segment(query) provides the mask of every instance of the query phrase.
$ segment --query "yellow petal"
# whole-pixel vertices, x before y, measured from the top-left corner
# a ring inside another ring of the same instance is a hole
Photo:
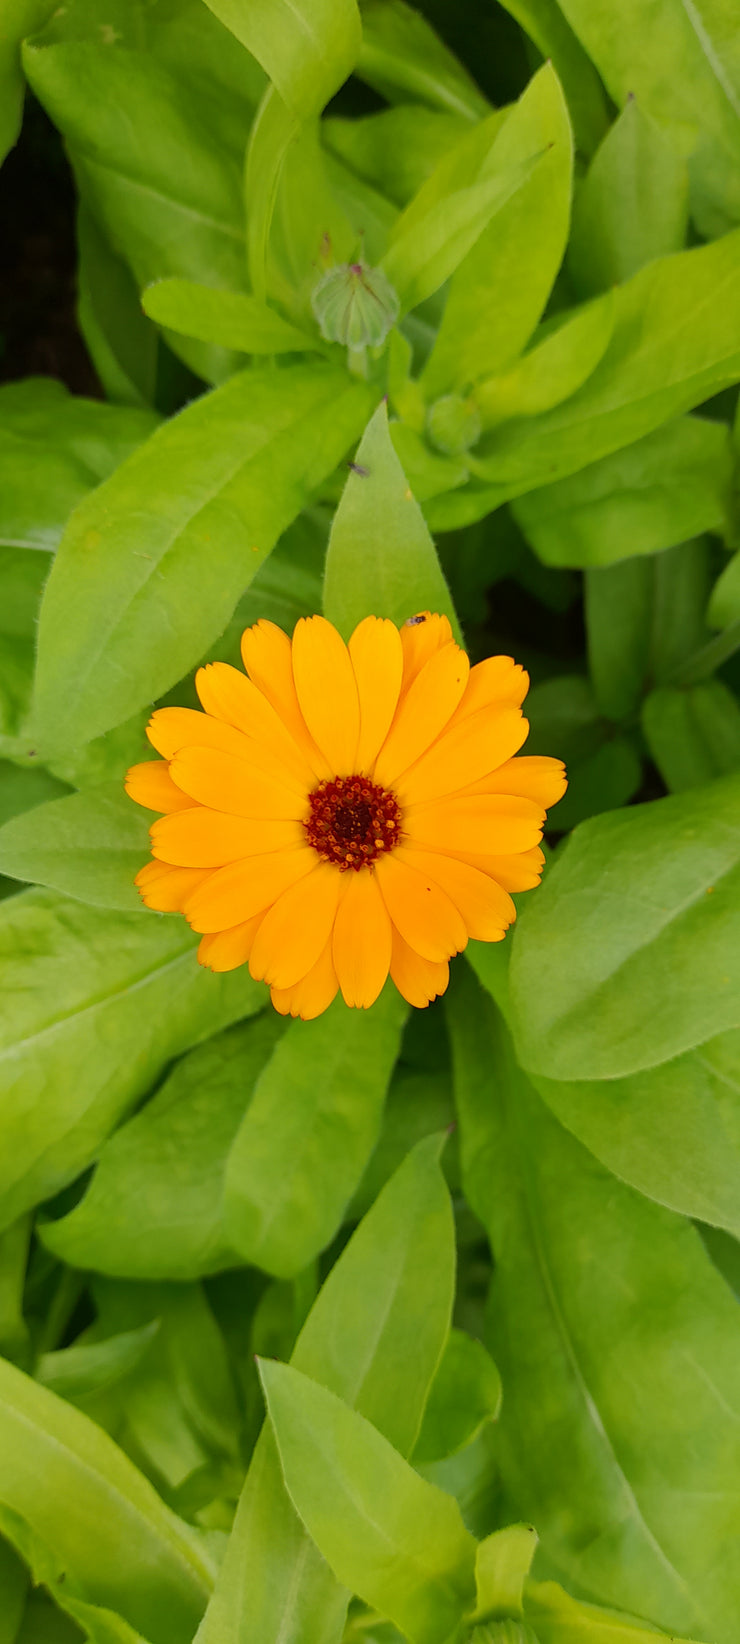
[[[180,912],[189,894],[210,877],[210,870],[176,867],[156,861],[150,861],[140,870],[134,881],[146,906],[160,912]]]
[[[374,873],[367,868],[355,872],[351,870],[345,875],[345,883],[334,926],[333,943],[333,961],[345,1004],[367,1009],[379,995],[388,975],[391,956],[391,922]]]
[[[254,683],[238,670],[223,662],[215,662],[200,668],[196,674],[196,688],[203,707],[207,713],[234,726],[247,737],[279,758],[294,779],[309,791],[313,784],[313,771],[276,710]]]
[[[282,1015],[290,1014],[305,1020],[311,1020],[323,1013],[332,1002],[338,990],[338,982],[332,960],[332,943],[328,941],[319,959],[310,972],[293,987],[288,989],[271,989],[273,1007]]]
[[[189,800],[177,787],[170,777],[167,760],[149,760],[133,766],[127,772],[125,782],[126,791],[133,800],[142,806],[153,811],[168,813],[183,809],[189,805]]]
[[[147,737],[160,754],[169,760],[182,749],[189,746],[208,746],[230,752],[238,757],[249,758],[250,748],[247,739],[233,727],[195,709],[173,707],[156,710],[146,728]]]
[[[465,947],[468,939],[464,921],[450,898],[432,878],[421,872],[410,862],[405,851],[397,850],[378,859],[375,869],[381,892],[391,919],[401,935],[421,956],[434,961],[445,960]]]
[[[420,670],[435,652],[454,640],[448,617],[425,611],[407,620],[399,629],[403,652],[403,670],[402,693],[406,692]]]
[[[302,844],[305,837],[300,823],[292,820],[264,819],[255,820],[221,812],[200,805],[162,818],[150,828],[153,855],[164,862],[191,867],[220,867],[248,856]]]
[[[279,627],[264,619],[243,632],[241,643],[242,658],[249,677],[273,706],[297,744],[301,748],[315,775],[320,779],[334,774],[324,756],[320,753],[311,737],[300,709],[293,676],[291,640]]]
[[[184,904],[186,916],[194,929],[202,933],[226,930],[268,908],[286,890],[315,867],[316,857],[307,845],[297,849],[282,850],[249,858],[215,870]]]
[[[510,758],[526,740],[529,728],[519,709],[509,708],[498,712],[487,709],[448,726],[429,750],[409,769],[395,779],[395,792],[402,803],[411,805],[436,799],[467,788],[486,773],[491,773],[505,761],[517,763]]]
[[[531,799],[546,809],[556,804],[567,788],[567,778],[563,762],[547,756],[522,756],[509,759],[497,769],[464,789],[459,796],[482,793],[508,793]]]
[[[425,1008],[431,1000],[445,992],[449,979],[449,966],[447,961],[431,961],[416,953],[393,926],[393,939],[390,971],[391,977],[400,994],[414,1007]]]
[[[201,804],[231,814],[255,818],[300,819],[307,813],[307,800],[293,789],[275,780],[261,769],[216,748],[191,746],[183,749],[170,763],[170,774],[179,788]]]
[[[334,775],[346,775],[353,771],[360,726],[358,693],[348,649],[337,630],[323,617],[300,618],[294,631],[292,653],[293,673],[299,704],[309,732],[330,765]]]
[[[465,688],[469,671],[468,657],[458,646],[452,643],[435,652],[420,670],[399,706],[393,724],[376,763],[374,780],[387,787],[426,751],[439,735],[455,711]]]
[[[467,855],[471,852],[503,855],[529,849],[539,842],[545,818],[544,810],[531,800],[506,794],[492,794],[464,798],[454,797],[410,808],[404,815],[404,837],[411,843],[423,844],[433,849]]]
[[[519,892],[533,888],[539,884],[545,860],[543,851],[536,846],[520,853],[508,855],[494,855],[466,853],[464,859],[494,878],[503,889],[510,892]]]
[[[466,690],[455,715],[455,721],[486,708],[501,709],[508,707],[520,707],[529,689],[529,677],[525,670],[508,656],[494,656],[485,659],[471,668]]]
[[[485,941],[496,941],[501,939],[516,917],[515,905],[506,891],[492,878],[467,862],[445,854],[408,850],[407,860],[420,871],[429,875],[447,894],[460,912],[470,938]]]
[[[355,770],[364,774],[370,770],[388,732],[398,703],[403,667],[403,652],[399,631],[392,622],[371,616],[360,623],[350,638],[348,648],[356,682],[360,707],[360,732],[355,758]]]
[[[210,970],[220,973],[234,970],[248,961],[256,933],[259,928],[263,915],[258,914],[252,918],[226,930],[202,936],[197,953],[199,963]]]
[[[250,959],[251,976],[281,989],[290,988],[311,970],[321,955],[330,937],[339,897],[341,877],[338,869],[326,863],[318,863],[310,873],[279,896],[262,920]]]

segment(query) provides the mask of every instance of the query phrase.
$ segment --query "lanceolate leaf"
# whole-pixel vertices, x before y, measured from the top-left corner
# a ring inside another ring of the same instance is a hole
[[[238,0],[207,0],[210,8],[260,62],[272,80],[286,105],[301,119],[320,111],[352,71],[361,46],[361,24],[355,0],[259,0],[246,6]]]
[[[12,877],[52,887],[91,905],[133,912],[145,911],[133,879],[145,860],[150,846],[147,817],[135,808],[117,782],[35,806],[32,813],[13,818],[0,827],[0,872]]]
[[[146,313],[158,323],[175,331],[247,353],[270,354],[322,350],[320,338],[303,333],[283,319],[278,312],[245,293],[223,290],[186,280],[170,279],[153,284],[143,293],[142,304]]]
[[[349,382],[342,370],[321,363],[243,372],[175,417],[74,513],[46,591],[40,621],[36,709],[37,733],[42,741],[66,747],[93,738],[163,692],[190,667],[225,626],[237,600],[276,541],[358,433],[369,410],[367,386]]]

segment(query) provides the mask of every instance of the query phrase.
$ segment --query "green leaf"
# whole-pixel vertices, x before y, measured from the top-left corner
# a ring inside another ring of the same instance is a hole
[[[552,825],[565,832],[587,818],[624,805],[640,787],[642,776],[642,762],[633,742],[600,715],[593,691],[587,680],[580,676],[561,675],[533,687],[527,701],[527,714],[532,726],[526,752],[561,758],[566,763],[569,787],[552,814]]]
[[[96,736],[166,690],[190,668],[227,623],[237,599],[281,534],[341,457],[368,413],[368,386],[349,382],[343,370],[318,363],[243,372],[172,419],[74,514],[48,582],[40,619],[36,712],[38,737],[62,748]],[[192,600],[194,566],[198,574],[198,600]],[[148,499],[143,519],[141,497]]]
[[[507,368],[522,351],[540,319],[565,251],[570,217],[572,136],[563,93],[551,63],[536,74],[499,131],[486,169],[496,173],[525,163],[536,153],[543,157],[480,236],[454,272],[437,338],[421,379],[429,399]]]
[[[522,1615],[524,1582],[535,1554],[538,1538],[532,1525],[517,1524],[495,1531],[485,1538],[478,1546],[476,1561],[477,1618],[518,1617]]]
[[[20,548],[51,550],[56,548],[70,512],[90,490],[97,486],[153,432],[159,419],[150,411],[116,407],[69,395],[62,383],[46,378],[26,378],[23,382],[4,384],[0,390],[0,542]]]
[[[354,68],[362,39],[359,13],[354,0],[261,0],[246,7],[238,0],[206,0],[209,7],[257,59],[275,85],[284,103],[301,119],[320,112]]]
[[[723,532],[727,526],[733,451],[725,425],[697,417],[682,417],[568,477],[518,498],[513,505],[514,516],[534,550],[548,564],[573,567],[611,564],[631,556],[652,554],[706,531]]]
[[[20,1630],[13,1644],[82,1644],[84,1633],[70,1617],[64,1615],[42,1590],[33,1590],[29,1596]]]
[[[3,1474],[0,1496],[4,1505],[3,1528],[24,1551],[25,1532],[53,1551],[58,1581],[68,1583],[72,1594],[115,1610],[136,1629],[142,1629],[153,1644],[188,1644],[208,1596],[213,1574],[197,1535],[168,1510],[145,1479],[105,1433],[75,1409],[9,1365],[0,1360],[0,1432],[2,1436]]]
[[[613,1078],[657,1065],[739,1024],[740,893],[738,805],[740,778],[731,776],[700,789],[585,822],[571,839],[536,896],[529,901],[517,927],[511,963],[511,992],[515,1038],[522,1063],[533,1072],[558,1079]],[[678,974],[685,980],[681,989],[665,988],[665,977]]]
[[[508,1510],[536,1523],[548,1569],[597,1603],[625,1606],[657,1627],[732,1644],[738,1607],[740,1572],[731,1552],[740,1524],[736,1483],[740,1429],[737,1419],[739,1323],[735,1299],[710,1262],[694,1228],[617,1182],[552,1119],[516,1065],[502,1021],[462,967],[456,974],[450,1012],[466,1193],[488,1229],[496,1262],[490,1304],[490,1345],[502,1373],[503,1397],[497,1451]]]
[[[160,344],[156,329],[142,311],[136,283],[124,260],[116,253],[86,206],[81,202],[78,215],[78,321],[85,343],[108,399],[125,405],[144,406],[156,403],[160,360]]]
[[[632,96],[608,132],[575,196],[572,233],[568,253],[568,268],[580,293],[588,296],[624,281],[653,259],[684,249],[688,220],[688,174],[686,162],[665,133]]]
[[[346,638],[368,613],[400,623],[424,608],[449,616],[456,630],[454,608],[428,531],[390,439],[386,406],[382,402],[370,421],[360,443],[333,522],[327,553],[324,592],[324,612]]]
[[[545,60],[551,60],[564,89],[579,152],[587,156],[591,154],[608,128],[609,118],[605,93],[598,75],[582,46],[568,25],[556,0],[500,0],[505,8],[524,29]]]
[[[655,556],[619,560],[610,565],[586,570],[585,599],[589,667],[599,708],[609,719],[618,720],[634,716],[649,685],[667,678],[702,646],[707,636],[702,614],[706,599],[709,569],[705,542],[685,541],[675,548]]]
[[[425,1137],[449,1130],[455,1121],[449,1070],[442,1067],[411,1069],[400,1060],[393,1072],[388,1092],[380,1135],[357,1190],[347,1210],[348,1221],[355,1221],[368,1212],[393,1173],[398,1169],[409,1151]],[[445,1162],[447,1169],[455,1152],[454,1139],[446,1146]]]
[[[452,1455],[472,1441],[487,1423],[496,1419],[500,1409],[501,1387],[498,1371],[482,1343],[454,1328],[450,1333],[441,1362],[431,1388],[413,1458],[414,1466],[421,1466]]]
[[[42,1385],[71,1403],[79,1403],[91,1395],[107,1389],[136,1369],[147,1352],[159,1328],[159,1320],[135,1329],[122,1332],[105,1339],[41,1354],[35,1368],[34,1376]]]
[[[489,111],[489,105],[464,67],[444,44],[425,17],[401,0],[367,0],[363,7],[363,42],[355,73],[392,102],[417,101],[434,109],[457,114],[471,121],[483,119]]]
[[[2,0],[0,7],[0,164],[15,143],[20,131],[23,112],[24,82],[20,59],[20,46],[24,37],[40,27],[53,6],[53,0]]]
[[[444,1644],[473,1602],[475,1545],[452,1498],[420,1478],[374,1427],[329,1391],[291,1367],[263,1359],[259,1368],[288,1491],[310,1534],[340,1580],[399,1626],[413,1644]]]
[[[636,1619],[632,1619],[617,1612],[582,1603],[568,1595],[554,1582],[528,1583],[526,1594],[526,1617],[536,1628],[540,1644],[587,1644],[665,1644],[665,1632],[658,1632]],[[682,1644],[675,1635],[671,1644]],[[683,1644],[691,1644],[691,1640],[685,1640]]]
[[[707,619],[711,626],[724,629],[740,622],[740,553],[735,553],[720,575],[713,589],[707,612]]]
[[[516,417],[535,416],[549,410],[574,394],[590,377],[603,357],[614,331],[615,313],[612,298],[608,296],[583,306],[534,346],[504,374],[477,382],[473,398],[485,430]],[[471,467],[477,472],[477,460],[471,456]]]
[[[61,1598],[66,1613],[81,1625],[90,1644],[149,1644],[139,1631],[134,1629],[118,1614],[109,1609],[88,1603],[65,1594]]]
[[[361,1411],[406,1456],[414,1447],[427,1395],[448,1333],[454,1290],[454,1226],[449,1198],[439,1166],[440,1140],[429,1136],[412,1151],[384,1189],[332,1268],[308,1317],[293,1354],[293,1363]],[[302,1527],[286,1493],[274,1440],[267,1425],[257,1444],[216,1588],[196,1644],[239,1644],[246,1633],[252,1644],[273,1644],[276,1636],[297,1644],[340,1644],[349,1594],[339,1586]]]
[[[532,421],[516,423],[495,432],[495,447],[476,461],[476,475],[489,482],[489,507],[577,471],[640,438],[738,380],[740,376],[740,232],[716,242],[655,261],[614,292],[615,324],[612,339],[601,361],[583,386],[563,403]]]
[[[614,101],[621,106],[631,96],[669,134],[679,153],[688,154],[693,213],[702,236],[721,234],[740,217],[740,186],[737,179],[740,156],[740,78],[734,32],[725,0],[701,0],[700,6],[680,0],[669,0],[647,14],[640,0],[627,0],[616,15],[608,0],[561,0],[562,10],[601,75]]]
[[[0,1233],[0,1353],[9,1359],[25,1361],[29,1346],[29,1332],[24,1316],[24,1290],[27,1271],[31,1225],[30,1217],[24,1216]],[[3,1546],[0,1542],[0,1560]]]
[[[277,354],[282,352],[322,350],[320,340],[298,330],[283,319],[278,313],[247,294],[218,289],[186,280],[170,279],[158,282],[143,293],[142,302],[145,312],[158,323],[175,331],[247,353]]]
[[[642,712],[642,725],[651,754],[669,790],[678,793],[740,769],[740,706],[734,694],[719,680],[713,679],[684,690],[665,688],[654,691],[646,698]]]
[[[321,138],[325,148],[399,207],[405,206],[427,180],[449,149],[465,132],[469,123],[464,115],[437,111],[415,104],[405,102],[394,108],[387,108],[361,118],[340,118],[329,116],[321,122]],[[417,12],[414,21],[426,26]]]
[[[299,1273],[331,1240],[356,1189],[379,1132],[384,1100],[408,1008],[390,983],[371,1012],[348,1011],[341,1000],[313,1022],[291,1023],[257,1082],[253,1098],[233,1142],[226,1167],[224,1194],[224,1224],[227,1243],[246,1261],[282,1278]]]
[[[25,1566],[8,1542],[1,1540],[0,1548],[0,1644],[16,1644],[21,1620],[25,1609],[28,1586],[28,1573]]]
[[[119,782],[36,805],[32,813],[13,818],[0,827],[0,871],[10,877],[42,884],[95,906],[128,911],[144,911],[133,880],[149,850],[148,819],[129,801]]]
[[[2,989],[3,1020],[0,1032],[0,1087],[5,1092],[0,1123],[0,1225],[5,1226],[70,1180],[92,1162],[105,1138],[158,1078],[170,1059],[235,1019],[258,1011],[265,991],[241,972],[216,979],[197,966],[192,933],[177,919],[120,914],[89,908],[47,890],[30,890],[0,904],[0,966],[14,981]]]
[[[44,1225],[43,1236],[46,1246],[72,1265],[118,1276],[149,1280],[162,1279],[187,1280],[233,1265],[236,1258],[224,1229],[224,1176],[229,1154],[257,1080],[285,1026],[281,1018],[271,1011],[209,1039],[180,1060],[149,1103],[103,1144],[99,1163],[85,1198],[63,1219]]]

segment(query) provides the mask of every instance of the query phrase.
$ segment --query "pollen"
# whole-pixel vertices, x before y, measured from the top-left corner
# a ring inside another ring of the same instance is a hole
[[[399,805],[393,793],[362,775],[353,775],[322,782],[309,796],[310,817],[303,823],[308,842],[321,857],[344,871],[351,869],[357,871],[372,864],[380,855],[392,849],[399,843],[401,832],[401,814]]]

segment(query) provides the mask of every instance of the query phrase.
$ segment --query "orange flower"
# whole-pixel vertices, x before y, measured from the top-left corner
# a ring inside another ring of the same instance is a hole
[[[153,858],[135,880],[148,907],[182,912],[202,937],[197,957],[215,972],[248,963],[252,975],[269,983],[276,1010],[309,1019],[326,1010],[340,988],[348,1006],[369,1007],[389,976],[410,1004],[424,1006],[448,986],[448,960],[472,938],[499,941],[516,915],[510,894],[536,885],[544,861],[539,845],[546,809],[562,795],[566,784],[562,762],[544,757],[515,758],[529,729],[521,711],[529,677],[509,657],[492,657],[471,668],[445,617],[424,612],[399,629],[389,620],[365,618],[346,645],[334,627],[320,615],[298,621],[292,641],[274,624],[261,620],[241,638],[246,675],[222,662],[200,668],[195,681],[204,712],[174,707],[155,711],[147,735],[163,759],[134,766],[127,774],[127,791],[142,806],[164,813],[151,829]]]

